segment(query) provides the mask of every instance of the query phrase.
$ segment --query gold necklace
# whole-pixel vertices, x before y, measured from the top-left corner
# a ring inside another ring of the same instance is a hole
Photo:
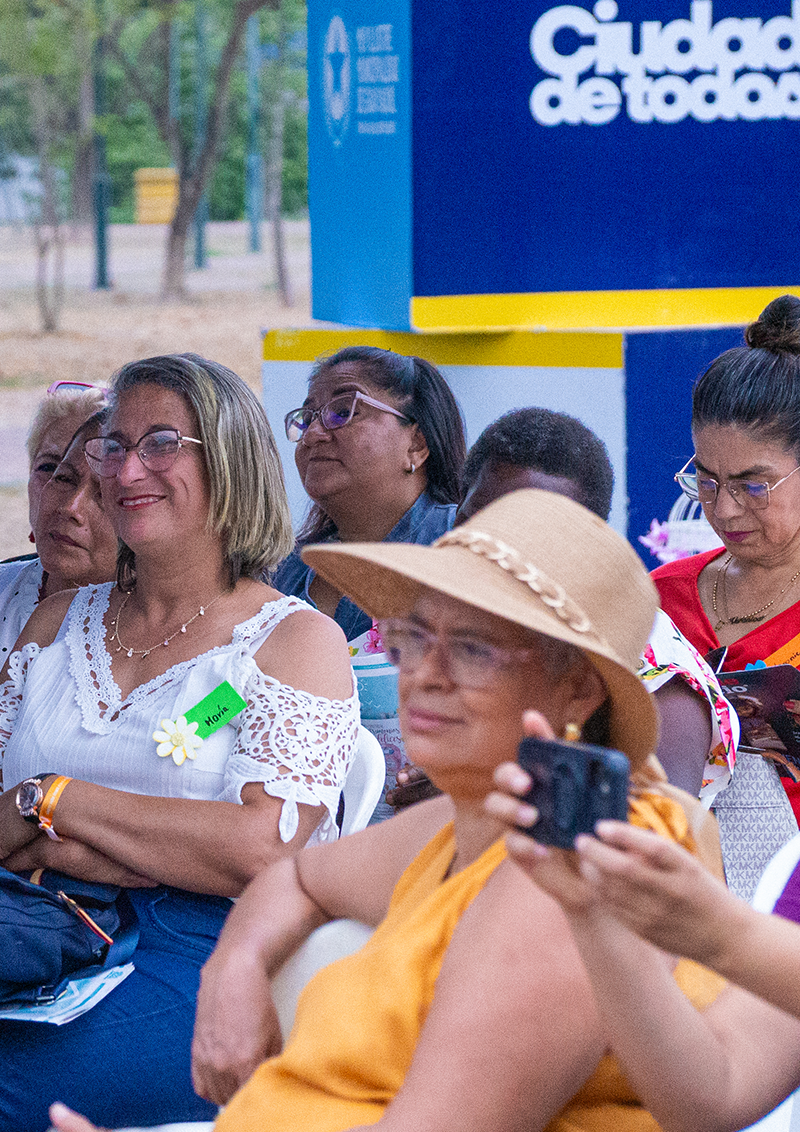
[[[715,631],[727,624],[734,624],[757,623],[764,620],[766,611],[781,597],[787,592],[800,576],[800,568],[777,595],[770,601],[748,615],[729,617],[718,620],[714,627]],[[718,584],[721,576],[723,585],[722,596],[727,613],[728,606],[726,584],[727,571],[733,556],[729,553],[723,565],[716,573],[712,593],[712,605],[714,614],[717,615],[717,596]]]
[[[124,651],[129,658],[139,655],[143,660],[153,651],[159,647],[166,647],[172,639],[181,633],[185,633],[187,629],[196,619],[205,615],[206,611],[222,597],[224,592],[219,594],[206,606],[201,606],[198,612],[184,623],[170,635],[156,644],[146,649],[138,650],[125,646],[119,635],[119,624],[122,613],[133,591],[129,591],[123,600],[115,617],[110,622],[113,631],[109,640],[109,644],[117,643],[116,652]]]

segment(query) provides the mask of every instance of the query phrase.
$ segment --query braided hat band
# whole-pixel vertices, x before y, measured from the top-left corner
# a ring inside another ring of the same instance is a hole
[[[540,634],[567,642],[582,650],[603,679],[610,703],[610,742],[639,766],[657,746],[657,721],[651,698],[635,674],[659,604],[655,588],[633,547],[603,521],[573,500],[550,492],[528,489],[501,497],[430,546],[390,542],[325,544],[303,548],[303,560],[374,618],[406,616],[425,591],[439,593]]]
[[[526,585],[563,621],[575,632],[592,636],[598,643],[607,644],[603,637],[596,631],[591,621],[578,604],[570,598],[562,586],[551,579],[546,573],[524,560],[512,547],[489,535],[479,531],[461,527],[446,533],[432,545],[437,548],[452,545],[464,546],[474,553],[485,557]]]

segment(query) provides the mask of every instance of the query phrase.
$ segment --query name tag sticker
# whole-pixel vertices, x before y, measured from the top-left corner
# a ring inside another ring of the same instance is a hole
[[[229,682],[225,681],[185,713],[185,717],[188,723],[196,722],[198,726],[195,734],[203,740],[228,723],[246,707],[246,702]]]

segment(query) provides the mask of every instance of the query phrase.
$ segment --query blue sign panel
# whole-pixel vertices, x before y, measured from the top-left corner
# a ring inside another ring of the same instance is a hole
[[[743,344],[743,332],[741,328],[712,331],[631,334],[625,337],[625,361],[627,402],[627,446],[628,536],[650,570],[660,565],[653,552],[640,542],[640,536],[647,536],[653,522],[664,523],[681,492],[673,478],[693,454],[691,430],[692,387],[697,379],[721,352]]]
[[[800,247],[793,237],[800,204],[794,145],[800,120],[800,0],[584,0],[566,5],[544,0],[498,6],[481,0],[309,0],[309,126],[314,315],[339,322],[397,328],[615,327],[741,324],[772,297],[800,282]],[[482,306],[459,300],[473,296],[494,300]],[[659,297],[672,296],[669,311]]]
[[[411,286],[411,115],[410,22],[407,4],[399,0],[346,0],[337,4],[315,3],[309,4],[309,196],[312,231],[313,314],[318,318],[355,325],[408,327]]]
[[[556,5],[545,0],[497,7],[479,0],[414,4],[414,295],[422,295],[788,285],[800,277],[800,246],[786,235],[794,231],[800,200],[795,153],[800,105],[800,6],[790,11],[786,0],[682,0],[599,0],[595,3]]]

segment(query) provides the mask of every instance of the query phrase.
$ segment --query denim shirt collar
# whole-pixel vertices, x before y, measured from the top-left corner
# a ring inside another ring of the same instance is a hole
[[[452,527],[457,504],[442,504],[434,502],[427,493],[423,492],[382,541],[413,543],[421,545],[429,545]],[[300,555],[301,547],[297,547],[278,569],[273,584],[282,592],[302,597],[312,605],[313,601],[308,592],[315,575],[314,571],[302,561]],[[334,618],[343,630],[348,640],[353,640],[372,627],[372,619],[345,596],[338,603]]]

